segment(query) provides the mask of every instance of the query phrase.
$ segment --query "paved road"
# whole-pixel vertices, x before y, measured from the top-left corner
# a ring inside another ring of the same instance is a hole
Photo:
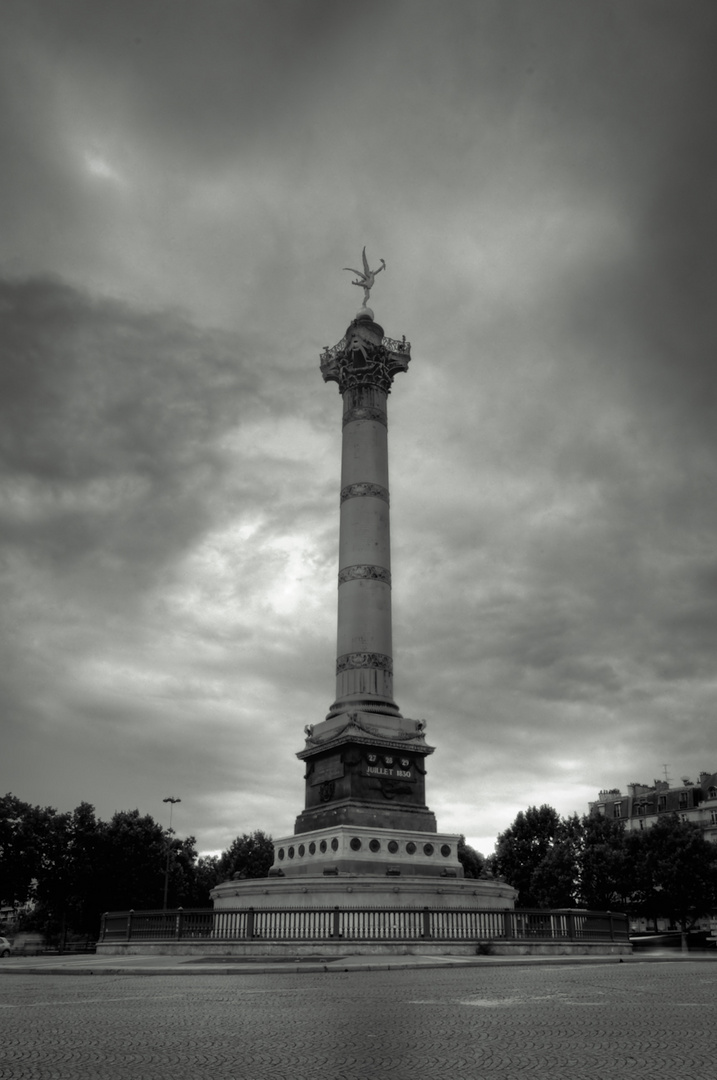
[[[0,979],[0,1080],[199,1080],[383,1080],[527,1079],[542,1080],[602,1080],[714,1075],[717,964],[688,961],[676,963],[418,968],[413,970],[211,975],[140,977],[122,974],[79,978],[69,975],[14,974]]]

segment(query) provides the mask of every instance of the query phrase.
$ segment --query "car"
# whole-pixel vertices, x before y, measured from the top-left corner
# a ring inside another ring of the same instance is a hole
[[[6,957],[10,955],[12,950],[11,944],[7,938],[0,936],[0,957]]]

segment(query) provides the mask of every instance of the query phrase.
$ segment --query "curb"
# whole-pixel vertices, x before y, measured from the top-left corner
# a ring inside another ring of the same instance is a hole
[[[481,968],[501,966],[544,966],[587,965],[702,962],[715,963],[717,955],[695,955],[690,953],[677,955],[578,957],[574,956],[556,957],[477,958],[457,961],[453,959],[387,963],[366,962],[348,964],[344,961],[304,963],[292,961],[245,965],[228,963],[220,966],[215,963],[158,967],[119,967],[103,965],[80,967],[56,965],[19,967],[6,967],[0,964],[0,974],[11,975],[115,976],[142,976],[146,977],[208,975],[330,974],[337,973],[468,968]]]

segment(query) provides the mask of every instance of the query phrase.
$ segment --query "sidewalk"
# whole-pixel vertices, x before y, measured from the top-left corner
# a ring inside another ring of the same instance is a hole
[[[65,956],[12,957],[0,959],[0,974],[67,975],[226,975],[288,973],[316,973],[401,970],[420,968],[433,968],[507,966],[625,964],[702,962],[717,963],[717,953],[713,950],[682,953],[671,950],[643,950],[624,957],[608,956],[518,956],[514,957],[496,956],[431,956],[418,954],[383,956],[377,955],[347,955],[343,957],[299,957],[288,955],[280,959],[220,957],[154,956],[99,957],[93,955]]]

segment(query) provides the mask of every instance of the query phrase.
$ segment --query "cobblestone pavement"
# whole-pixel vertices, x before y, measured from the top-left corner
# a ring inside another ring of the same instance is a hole
[[[64,975],[14,975],[0,980],[0,1080],[196,1080],[205,1076],[215,1080],[404,1080],[526,1078],[542,1080],[603,1080],[607,1076],[635,1079],[714,1074],[717,964],[686,963],[618,964],[363,971],[308,974],[157,976],[150,979],[123,975],[78,978]]]

